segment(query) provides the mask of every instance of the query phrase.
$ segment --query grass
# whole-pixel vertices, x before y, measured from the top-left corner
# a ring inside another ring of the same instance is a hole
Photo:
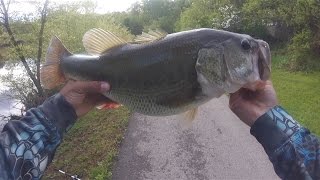
[[[58,149],[56,154],[52,163],[48,168],[43,179],[71,179],[66,176],[58,172],[57,169],[60,169],[70,174],[74,175],[76,174],[81,176],[81,179],[111,179],[112,173],[112,165],[114,160],[118,153],[118,148],[121,141],[127,125],[129,115],[129,111],[124,108],[118,108],[120,109],[108,111],[95,110],[89,113],[84,117],[78,120],[78,121],[70,131],[64,136],[64,141]]]
[[[303,72],[292,72],[286,71],[281,68],[281,63],[286,61],[286,56],[283,55],[279,56],[273,56],[273,65],[272,80],[277,93],[278,98],[281,105],[298,121],[306,127],[310,129],[314,133],[320,136],[320,122],[319,124],[320,116],[320,72],[311,72],[307,73]]]

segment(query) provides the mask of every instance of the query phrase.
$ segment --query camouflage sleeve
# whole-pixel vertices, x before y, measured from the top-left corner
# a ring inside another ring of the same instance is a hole
[[[281,179],[320,179],[320,141],[315,135],[311,134],[309,130],[303,127],[290,116],[284,109],[279,106],[276,106],[259,118],[251,128],[251,134],[255,136],[257,140],[261,143],[269,157],[270,160],[273,164],[275,171]]]
[[[30,109],[23,118],[18,121],[11,121],[6,124],[0,135],[0,179],[40,179],[47,166],[51,161],[57,148],[61,142],[64,132],[73,125],[76,119],[75,111],[69,103],[65,101],[64,97],[58,94],[49,99],[37,108]]]

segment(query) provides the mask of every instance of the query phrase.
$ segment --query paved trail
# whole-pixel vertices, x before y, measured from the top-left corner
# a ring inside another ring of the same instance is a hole
[[[228,99],[224,96],[218,99],[215,99],[200,107],[199,112],[192,126],[188,129],[183,126],[181,116],[159,117],[152,117],[139,114],[134,114],[130,120],[128,129],[123,143],[120,149],[120,153],[118,161],[115,166],[113,172],[113,179],[118,180],[159,179],[186,179],[190,180],[199,179],[241,179],[250,180],[263,179],[267,180],[275,179],[279,179],[274,172],[272,166],[262,148],[250,134],[248,127],[238,120],[236,116],[229,110],[227,105]]]

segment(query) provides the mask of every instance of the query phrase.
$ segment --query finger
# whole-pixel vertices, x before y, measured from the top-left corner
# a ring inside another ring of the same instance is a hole
[[[93,81],[77,81],[72,84],[72,89],[78,90],[83,93],[102,93],[106,92],[110,90],[110,86],[109,84],[105,82]]]
[[[257,82],[255,86],[256,86],[256,90],[259,91],[266,89],[265,88],[268,84],[268,81],[261,81]],[[269,82],[270,84],[271,82],[272,81]]]
[[[243,86],[243,88],[248,89],[252,91],[258,91],[264,89],[265,85],[266,87],[267,82],[260,80],[258,81],[253,82],[255,83],[249,83]]]
[[[265,81],[267,84],[272,85],[272,81],[270,80]]]
[[[245,92],[246,94],[246,89],[244,88],[240,88],[239,90],[234,93],[231,93],[230,96],[230,102],[232,102],[239,98],[240,96],[240,99]]]
[[[271,80],[268,80],[265,82],[266,86],[268,85],[273,87],[273,84]]]
[[[234,109],[238,107],[238,106],[242,106],[248,99],[248,96],[251,96],[249,95],[255,92],[245,88],[242,88],[240,89],[234,93],[233,92],[230,96],[229,103],[229,107],[230,109]]]
[[[232,93],[230,94],[229,103],[229,108],[232,109],[236,106],[235,105],[239,100],[240,99],[242,98],[241,93],[243,92],[242,88],[240,89],[234,93]]]
[[[91,95],[87,95],[83,101],[83,103],[78,108],[78,110],[84,113],[88,112],[89,111],[96,106],[105,102],[109,102],[110,100],[104,96],[100,94],[89,94]]]

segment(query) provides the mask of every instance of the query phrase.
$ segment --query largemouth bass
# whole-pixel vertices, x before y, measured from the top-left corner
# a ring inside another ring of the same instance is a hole
[[[99,29],[92,29],[83,36],[83,43],[86,50],[90,55],[71,54],[63,45],[57,37],[53,37],[49,46],[46,57],[46,61],[41,70],[41,81],[45,88],[49,89],[53,88],[69,79],[81,80],[108,81],[111,85],[111,90],[103,95],[114,101],[127,107],[132,110],[143,114],[160,116],[176,114],[188,111],[194,112],[197,107],[213,98],[218,97],[225,93],[232,93],[243,87],[253,88],[255,82],[268,80],[271,70],[271,65],[269,45],[264,41],[255,39],[248,35],[212,29],[198,29],[171,34],[163,36],[157,32],[145,33],[136,39],[143,44],[134,42],[129,43],[109,32]]]

